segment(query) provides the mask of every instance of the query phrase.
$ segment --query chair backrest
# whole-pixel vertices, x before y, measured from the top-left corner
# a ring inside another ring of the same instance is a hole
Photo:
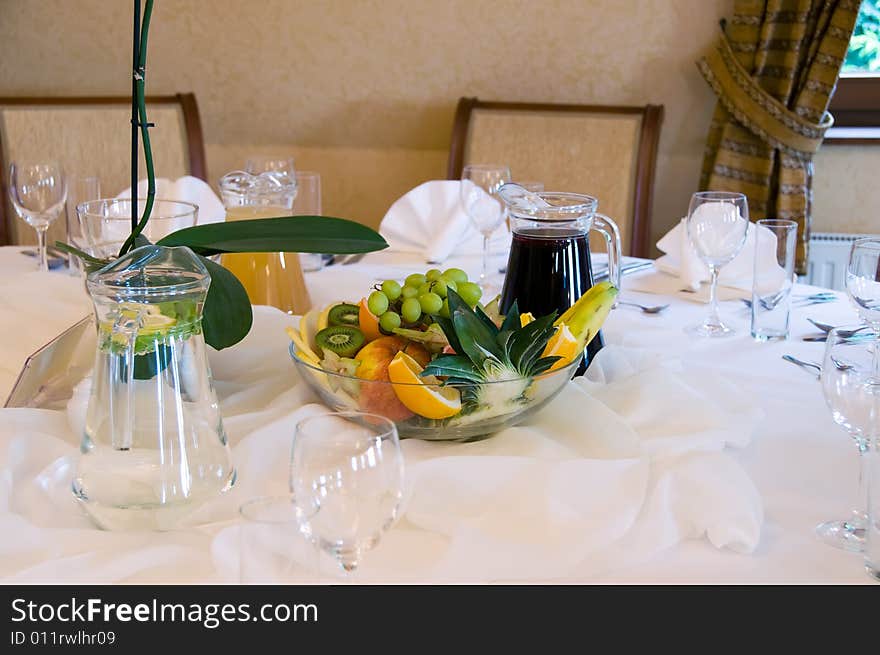
[[[74,97],[28,98],[0,98],[0,245],[36,243],[35,232],[16,216],[8,195],[9,162],[17,160],[58,160],[68,175],[99,176],[104,197],[111,197],[131,186],[130,164],[131,154],[131,99],[126,97]],[[174,179],[188,174],[206,180],[205,152],[197,104],[194,94],[180,94],[173,96],[147,97],[148,120],[156,126],[149,130],[156,176]],[[64,215],[50,227],[48,244],[65,237]],[[139,147],[139,177],[145,177],[143,148]]]
[[[514,181],[535,181],[543,183],[547,191],[579,192],[598,197],[600,211],[614,219],[620,228],[625,255],[647,256],[650,248],[650,216],[658,142],[663,113],[663,105],[629,106],[600,106],[489,102],[480,101],[476,98],[460,98],[455,117],[447,173],[448,179],[458,179],[467,163],[495,163],[509,165]]]

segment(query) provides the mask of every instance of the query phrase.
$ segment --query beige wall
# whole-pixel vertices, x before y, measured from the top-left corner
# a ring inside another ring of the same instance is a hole
[[[703,146],[714,99],[693,63],[716,38],[718,19],[733,8],[729,0],[157,0],[148,57],[148,93],[195,92],[200,103],[211,179],[240,164],[250,152],[293,150],[301,167],[320,170],[325,183],[325,212],[345,215],[375,225],[393,199],[422,180],[443,176],[455,103],[460,95],[473,95],[486,99],[615,104],[665,104],[666,114],[661,140],[654,205],[655,234],[662,233],[682,215],[697,184]],[[127,94],[129,89],[131,3],[124,0],[0,0],[0,95],[49,94]]]
[[[880,234],[880,142],[876,145],[847,145],[824,144],[814,159],[814,186],[813,223],[812,228],[814,232],[830,232]]]

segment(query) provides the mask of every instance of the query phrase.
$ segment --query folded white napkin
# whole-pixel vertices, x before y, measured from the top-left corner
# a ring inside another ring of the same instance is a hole
[[[462,207],[460,199],[460,182],[456,180],[436,180],[423,183],[408,192],[392,204],[380,224],[379,231],[389,244],[391,250],[399,252],[417,252],[423,254],[427,262],[442,263],[451,255],[473,255],[482,253],[483,237],[473,225]],[[491,236],[490,247],[494,254],[508,249],[511,237],[506,225],[502,224]]]
[[[184,176],[175,180],[156,178],[156,198],[189,202],[198,205],[198,213],[197,224],[201,225],[225,221],[226,212],[222,202],[206,182],[193,176]],[[140,199],[146,197],[148,185],[147,180],[143,179],[138,182],[138,193]],[[119,198],[131,198],[131,186],[115,196]]]
[[[655,260],[655,267],[659,270],[678,277],[682,286],[697,290],[703,282],[710,281],[710,274],[707,266],[699,257],[687,235],[686,219],[684,218],[657,242],[657,248],[666,254]],[[744,245],[736,257],[720,269],[719,278],[719,285],[745,290],[751,290],[754,275],[756,230],[760,227],[768,238],[761,240],[762,248],[758,255],[759,271],[763,273],[779,269],[776,257],[776,241],[772,231],[750,222]]]

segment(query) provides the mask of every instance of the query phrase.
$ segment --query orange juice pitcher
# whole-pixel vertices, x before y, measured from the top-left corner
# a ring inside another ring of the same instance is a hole
[[[304,314],[311,305],[297,253],[236,253],[222,255],[221,263],[241,281],[253,305],[270,305],[290,314]],[[221,196],[226,210],[226,221],[289,216],[297,190],[295,177],[285,172],[269,171],[256,176],[243,171],[233,171],[220,179]]]

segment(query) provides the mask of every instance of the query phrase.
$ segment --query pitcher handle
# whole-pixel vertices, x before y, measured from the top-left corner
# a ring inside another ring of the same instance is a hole
[[[608,280],[620,291],[621,280],[620,269],[622,256],[621,251],[621,240],[619,230],[615,222],[610,217],[597,213],[593,217],[592,229],[602,234],[606,241],[608,258]],[[615,298],[614,307],[618,304]]]

